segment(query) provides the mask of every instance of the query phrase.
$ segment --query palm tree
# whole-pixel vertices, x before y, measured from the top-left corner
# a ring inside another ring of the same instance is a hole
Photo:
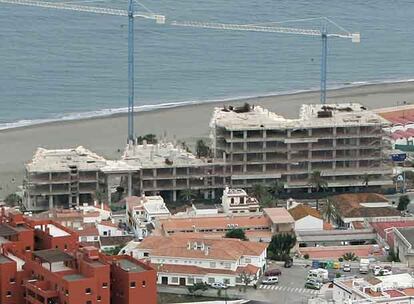
[[[187,202],[189,202],[196,197],[196,193],[191,189],[185,189],[180,191],[180,198]]]
[[[313,171],[309,179],[309,186],[317,192],[319,193],[322,189],[324,192],[328,185],[328,182],[321,176],[321,172],[319,171]],[[316,202],[316,208],[318,211],[319,207],[319,200],[317,197]]]
[[[335,206],[331,200],[328,200],[323,209],[322,214],[325,220],[326,220],[331,223],[335,221],[338,215]]]
[[[278,198],[283,190],[284,188],[284,184],[278,180],[277,180],[269,187],[269,191],[271,195],[275,198]]]
[[[252,187],[251,191],[251,195],[255,197],[259,200],[259,202],[263,200],[261,199],[264,199],[267,193],[267,191],[266,187],[261,184],[254,184]]]
[[[370,175],[366,173],[362,176],[362,181],[366,189],[367,187],[368,189],[369,182],[370,182],[372,178],[371,175]]]

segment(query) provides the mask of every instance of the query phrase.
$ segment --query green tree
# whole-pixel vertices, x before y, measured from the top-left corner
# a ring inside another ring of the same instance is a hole
[[[387,257],[387,261],[392,262],[400,262],[398,248],[396,253],[393,249],[390,249],[389,253]]]
[[[204,140],[200,139],[196,141],[196,154],[198,158],[203,157],[210,157],[211,151],[209,147],[205,144]]]
[[[259,200],[259,203],[266,197],[267,193],[267,188],[262,184],[254,184],[251,189],[250,194]]]
[[[202,282],[197,282],[199,283],[194,283],[194,284],[187,287],[188,291],[190,295],[195,296],[197,292],[199,296],[204,290],[205,292],[209,288],[207,284]]]
[[[225,235],[226,238],[236,238],[242,240],[247,240],[247,238],[243,229],[239,228],[235,228],[228,231],[227,232]]]
[[[322,191],[325,191],[328,185],[327,181],[321,176],[321,172],[319,171],[313,171],[309,179],[309,186],[313,189],[318,193]],[[316,202],[316,209],[319,210],[319,200],[317,197]]]
[[[265,193],[263,197],[259,200],[259,204],[261,208],[267,208],[276,207],[277,205],[277,201],[273,196],[268,193]]]
[[[22,201],[21,197],[15,193],[13,193],[8,195],[7,195],[5,199],[4,200],[5,203],[10,206],[15,206],[19,205]]]
[[[292,234],[286,233],[281,233],[283,234],[278,234],[273,236],[269,245],[267,249],[269,257],[276,260],[285,260],[286,256],[288,256],[290,252],[291,249],[295,246],[296,242],[296,236]]]
[[[256,275],[252,275],[244,271],[239,274],[239,279],[243,284],[243,291],[246,292],[247,288],[251,283],[257,279]]]
[[[331,223],[335,222],[338,216],[337,210],[336,210],[335,206],[331,200],[328,200],[324,206],[323,211],[322,209],[322,214],[325,220],[326,220]]]
[[[180,191],[180,198],[184,201],[188,203],[192,201],[195,197],[196,199],[196,193],[191,189],[185,189]]]
[[[101,190],[96,190],[94,194],[94,197],[97,202],[100,203],[104,202],[107,198],[105,192]]]
[[[403,195],[399,197],[399,202],[397,208],[397,210],[402,211],[406,210],[410,202],[410,197],[409,199],[408,195]]]
[[[348,252],[346,253],[341,257],[346,261],[355,261],[359,258],[355,255],[356,254],[352,252]]]

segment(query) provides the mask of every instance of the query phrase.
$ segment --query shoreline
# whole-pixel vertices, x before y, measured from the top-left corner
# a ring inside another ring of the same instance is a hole
[[[301,96],[299,95],[320,93],[320,89],[304,89],[302,90],[281,92],[280,94],[273,94],[273,93],[254,96],[239,97],[231,98],[225,98],[216,100],[196,101],[188,101],[164,103],[149,105],[142,105],[136,106],[135,116],[143,113],[167,110],[185,107],[191,107],[200,105],[213,104],[220,105],[228,103],[240,103],[253,101],[255,102],[259,102],[263,99]],[[38,119],[41,120],[46,120],[43,122],[35,122],[31,124],[19,126],[13,126],[8,128],[0,129],[0,134],[9,130],[15,130],[25,128],[33,128],[33,127],[57,124],[68,122],[76,122],[86,120],[105,119],[115,117],[113,118],[127,116],[126,108],[115,108],[113,109],[103,109],[102,111],[108,110],[119,111],[116,113],[98,114],[95,116],[90,116],[75,118],[64,118],[73,115],[82,115],[82,113],[69,114],[59,119],[47,121],[47,119]],[[403,86],[414,83],[414,79],[409,79],[405,80],[402,80],[365,83],[364,82],[351,84],[332,88],[327,90],[328,102],[329,104],[329,93],[341,92],[346,96],[348,91],[353,91],[356,89],[364,88],[368,89],[371,87],[393,87],[402,85]],[[95,111],[83,112],[84,113],[98,113],[99,110]],[[146,108],[149,107],[150,109],[139,110],[139,108]],[[14,124],[18,122],[4,123],[7,124]]]
[[[25,162],[30,161],[37,147],[42,147],[54,149],[75,147],[81,145],[109,159],[120,159],[126,143],[127,131],[127,113],[118,113],[113,115],[76,120],[58,121],[9,129],[0,130],[0,199],[8,194],[14,192],[23,180]],[[165,137],[169,140],[185,141],[191,147],[198,138],[208,138],[209,124],[214,107],[226,104],[238,105],[246,102],[259,105],[288,118],[298,118],[300,106],[305,103],[319,103],[319,91],[292,94],[247,98],[230,101],[220,101],[191,104],[175,107],[155,109],[136,113],[135,127],[136,135],[152,133],[159,138]],[[353,102],[358,102],[371,109],[382,108],[396,105],[405,102],[414,104],[414,82],[406,82],[383,84],[371,84],[332,90],[328,91],[328,103]]]

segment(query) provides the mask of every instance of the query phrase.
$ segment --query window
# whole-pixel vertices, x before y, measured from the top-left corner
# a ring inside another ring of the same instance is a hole
[[[86,300],[86,304],[92,304],[92,301],[88,300],[87,302]]]
[[[142,281],[142,287],[146,287],[146,281],[144,281],[146,280]]]
[[[210,284],[215,283],[215,278],[213,277],[209,277],[208,280],[209,285]]]
[[[68,296],[69,296],[69,294],[68,290],[65,290],[65,295]]]
[[[130,282],[130,286],[131,288],[135,288],[136,287],[136,283],[137,282],[134,281]]]
[[[251,263],[251,258],[245,258],[245,263]]]
[[[216,262],[210,262],[210,268],[216,268]]]
[[[194,283],[194,278],[191,278],[191,277],[187,279],[187,283],[190,285],[193,285]]]
[[[30,251],[31,249],[31,247],[30,246],[26,246],[25,249],[26,251]]]
[[[102,283],[102,288],[107,288],[108,287],[108,283],[107,282],[103,282],[105,283]]]
[[[11,297],[12,295],[11,291],[7,291],[6,296],[7,297]]]
[[[97,301],[101,301],[101,296],[97,296]]]
[[[171,279],[171,283],[178,283],[178,277],[172,277]]]
[[[144,252],[143,255],[144,257],[148,257],[149,255],[149,253],[148,252]]]
[[[9,281],[11,284],[17,283],[16,282],[15,278],[10,278]]]
[[[86,288],[85,291],[86,294],[91,294],[91,288]]]
[[[87,237],[86,236],[82,236],[81,238],[81,242],[86,242],[87,241]]]
[[[98,241],[98,237],[96,236],[94,236],[94,240],[97,241]]]

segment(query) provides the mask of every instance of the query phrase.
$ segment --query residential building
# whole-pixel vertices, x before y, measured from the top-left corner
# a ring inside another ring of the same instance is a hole
[[[272,234],[287,233],[294,233],[294,224],[295,222],[293,218],[288,211],[284,208],[264,208],[263,211],[264,216],[268,219],[270,226],[270,227]]]
[[[406,263],[410,267],[414,267],[414,251],[413,247],[414,241],[414,227],[405,227],[403,228],[393,228],[394,233],[393,234],[394,243],[393,250],[398,256],[401,262]]]
[[[389,249],[394,249],[394,234],[395,228],[414,227],[414,219],[409,217],[405,218],[397,219],[388,221],[383,219],[369,222],[369,225],[373,228],[377,235],[377,239],[378,243],[385,247]]]
[[[347,194],[342,194],[330,197],[330,199],[336,211],[337,219],[337,225],[343,227],[349,228],[352,222],[360,222],[366,220],[370,221],[381,220],[395,220],[401,219],[401,212],[390,206],[388,199],[382,195],[374,193],[349,193]]]
[[[333,302],[340,304],[369,304],[374,303],[393,304],[406,304],[413,303],[414,299],[414,280],[410,274],[406,273],[379,277],[363,278],[347,277],[335,279],[333,283]]]
[[[130,256],[121,255],[117,256],[107,256],[100,253],[97,248],[88,246],[80,248],[77,240],[78,234],[53,221],[28,219],[15,212],[5,213],[3,208],[0,217],[0,303],[5,304],[25,303],[30,304],[75,304],[84,303],[91,304],[95,303],[104,304],[153,304],[157,304],[156,285],[156,273],[148,264],[140,262]]]
[[[112,237],[123,236],[127,234],[127,232],[119,227],[118,225],[109,220],[106,221],[96,222],[96,227],[99,231],[99,235],[103,237],[107,237],[112,236]]]
[[[163,200],[162,196],[142,196],[140,197],[132,196],[125,199],[126,204],[127,216],[127,221],[128,225],[133,231],[135,236],[141,239],[149,235],[154,227],[154,221],[159,218],[169,217],[171,214]]]
[[[244,273],[252,278],[257,279],[264,269],[266,264],[266,254],[267,244],[257,242],[243,241],[236,239],[214,239],[198,237],[174,236],[150,236],[137,245],[131,252],[133,256],[138,259],[144,259],[151,262],[153,268],[157,270],[158,274],[158,284],[171,285],[181,285],[186,286],[201,282],[210,283],[221,282],[231,286],[240,285],[244,284],[241,274]]]
[[[232,187],[247,187],[257,183],[271,184],[276,180],[284,184],[284,188],[289,191],[310,191],[309,182],[312,172],[319,171],[327,182],[328,188],[342,191],[351,188],[363,188],[364,184],[360,172],[368,173],[373,178],[368,187],[392,186],[391,167],[385,163],[383,152],[385,147],[383,127],[388,126],[388,121],[357,103],[346,103],[342,104],[303,104],[298,119],[288,119],[267,110],[259,106],[226,107],[216,108],[210,124],[211,128],[212,148],[215,157],[225,162],[227,170],[231,173]]]
[[[320,212],[313,208],[307,205],[299,204],[294,207],[287,210],[295,221],[294,228],[295,231],[317,231],[324,230],[324,222]]]
[[[51,209],[55,207],[62,208],[68,208],[74,206],[78,206],[84,203],[92,203],[95,194],[105,182],[101,168],[106,165],[106,160],[102,157],[81,146],[74,149],[49,150],[41,148],[37,149],[32,161],[26,164],[25,169],[26,169],[24,183],[24,204],[27,210],[31,211],[35,211]]]
[[[248,195],[245,190],[241,189],[231,189],[228,187],[226,187],[223,192],[222,201],[223,212],[228,214],[233,213],[252,213],[257,212],[261,209],[259,203],[257,199]]]

